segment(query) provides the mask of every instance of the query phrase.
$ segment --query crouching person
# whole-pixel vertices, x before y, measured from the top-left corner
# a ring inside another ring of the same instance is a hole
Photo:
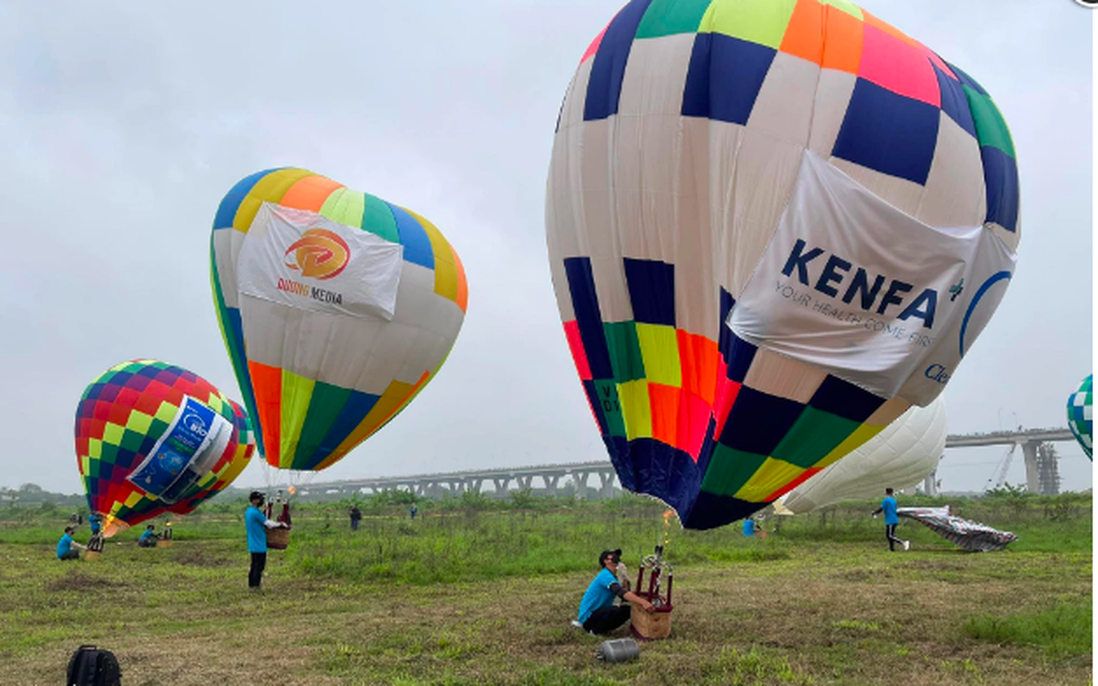
[[[146,529],[139,538],[137,542],[138,546],[144,548],[153,548],[157,546],[157,542],[159,538],[155,531],[155,526],[152,524],[148,524]]]
[[[653,612],[654,606],[648,601],[625,589],[616,577],[622,550],[604,550],[599,557],[600,570],[584,594],[578,611],[578,621],[586,631],[595,634],[608,634],[629,621],[631,612],[630,602],[637,603],[647,612]],[[624,601],[619,605],[614,604],[615,597]]]
[[[58,560],[67,560],[80,559],[80,550],[88,550],[85,546],[73,540],[74,527],[69,526],[64,529],[64,533],[58,543],[56,552]]]

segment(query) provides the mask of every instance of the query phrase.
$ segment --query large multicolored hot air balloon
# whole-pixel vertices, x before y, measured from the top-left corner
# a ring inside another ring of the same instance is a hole
[[[401,411],[438,372],[458,335],[467,305],[467,281],[457,253],[433,224],[415,213],[303,169],[262,171],[238,182],[222,200],[214,222],[211,240],[212,285],[221,329],[247,406],[260,430],[260,448],[270,466],[290,470],[321,470],[336,462]]]
[[[1069,397],[1067,405],[1068,425],[1077,440],[1088,458],[1092,459],[1093,425],[1092,412],[1092,374],[1086,377],[1078,389]]]
[[[621,10],[583,55],[559,113],[547,190],[547,230],[552,275],[565,332],[596,421],[624,488],[656,496],[674,508],[687,529],[720,526],[761,508],[865,442],[914,404],[927,405],[939,394],[997,307],[1014,270],[1019,233],[1019,183],[1014,148],[1006,124],[987,92],[976,81],[916,40],[845,0],[633,0]]]
[[[882,495],[886,487],[904,489],[917,485],[936,469],[944,451],[947,435],[947,426],[944,402],[940,397],[924,408],[915,406],[871,439],[837,462],[829,466],[788,493],[781,499],[782,507],[794,514],[805,513],[825,506],[849,500],[868,499]]]
[[[76,411],[75,448],[90,510],[103,516],[102,532],[105,537],[163,513],[186,514],[230,484],[248,464],[256,443],[246,412],[207,381],[185,369],[155,360],[134,360],[110,368],[87,386]]]

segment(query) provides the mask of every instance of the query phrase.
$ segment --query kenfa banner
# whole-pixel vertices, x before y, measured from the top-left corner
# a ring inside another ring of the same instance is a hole
[[[169,504],[175,503],[188,488],[209,473],[230,442],[233,430],[233,424],[204,404],[189,396],[184,396],[184,401],[178,409],[172,421],[145,458],[126,479],[144,492]]]
[[[238,259],[237,272],[239,293],[287,305],[295,308],[356,317],[379,317],[388,321],[394,315],[403,257],[403,246],[386,240],[364,230],[343,225],[314,212],[292,209],[264,202],[246,234]]]
[[[981,226],[941,229],[928,226],[886,202],[812,152],[805,152],[791,198],[760,262],[726,321],[736,335],[751,343],[820,368],[885,398],[900,396],[923,407],[936,398],[997,307],[1015,268],[1015,254],[991,231]]]

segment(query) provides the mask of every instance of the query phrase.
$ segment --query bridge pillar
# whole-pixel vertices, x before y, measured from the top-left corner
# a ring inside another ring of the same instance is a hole
[[[479,494],[481,491],[481,489],[484,479],[480,478],[471,478],[466,480],[466,486],[469,491]]]
[[[1037,457],[1037,450],[1040,444],[1040,441],[1026,441],[1020,445],[1023,450],[1026,478],[1026,487],[1028,492],[1036,494],[1040,493],[1040,484],[1038,472]]]
[[[493,478],[496,494],[500,497],[502,497],[508,493],[509,489],[508,487],[511,479],[510,477],[505,477],[501,478]]]
[[[520,490],[527,490],[532,488],[532,481],[533,477],[529,475],[522,475],[514,477],[518,483]]]
[[[612,497],[613,493],[613,484],[615,473],[611,468],[610,470],[599,470],[598,474],[601,483],[600,492],[601,497],[606,498]]]
[[[543,475],[543,479],[545,483],[545,487],[548,493],[552,494],[556,494],[558,481],[559,481],[560,475]]]
[[[577,496],[586,500],[587,496],[588,482],[591,472],[584,470],[572,470],[571,475],[575,484]]]

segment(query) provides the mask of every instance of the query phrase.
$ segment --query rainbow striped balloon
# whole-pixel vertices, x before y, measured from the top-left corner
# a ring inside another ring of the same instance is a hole
[[[632,0],[620,11],[585,51],[560,108],[548,181],[546,218],[551,271],[565,334],[598,427],[624,488],[658,497],[675,509],[686,528],[718,527],[757,511],[867,441],[914,404],[932,403],[991,316],[1011,279],[1019,236],[1019,187],[1015,151],[1006,123],[984,87],[918,41],[846,0]]]
[[[321,470],[335,463],[398,414],[438,372],[460,331],[468,301],[467,281],[458,254],[434,225],[414,212],[302,169],[286,168],[259,172],[238,182],[222,200],[214,221],[211,239],[212,288],[222,334],[247,406],[260,429],[259,447],[271,467],[293,470]],[[374,303],[364,309],[351,307],[352,291]],[[249,273],[251,254],[268,261]],[[361,288],[380,273],[376,289]],[[259,284],[260,291],[250,290],[244,284]],[[279,235],[291,235],[284,243],[278,243]]]
[[[255,448],[255,437],[244,409],[230,400],[208,382],[192,372],[157,360],[133,360],[112,367],[95,379],[86,389],[78,405],[75,422],[75,448],[90,510],[104,516],[102,534],[108,538],[121,530],[166,512],[185,514],[229,485],[248,465]],[[184,402],[184,395],[193,398],[231,422],[233,431],[226,447],[208,472],[170,505],[147,493],[126,479],[142,463],[171,424]]]

